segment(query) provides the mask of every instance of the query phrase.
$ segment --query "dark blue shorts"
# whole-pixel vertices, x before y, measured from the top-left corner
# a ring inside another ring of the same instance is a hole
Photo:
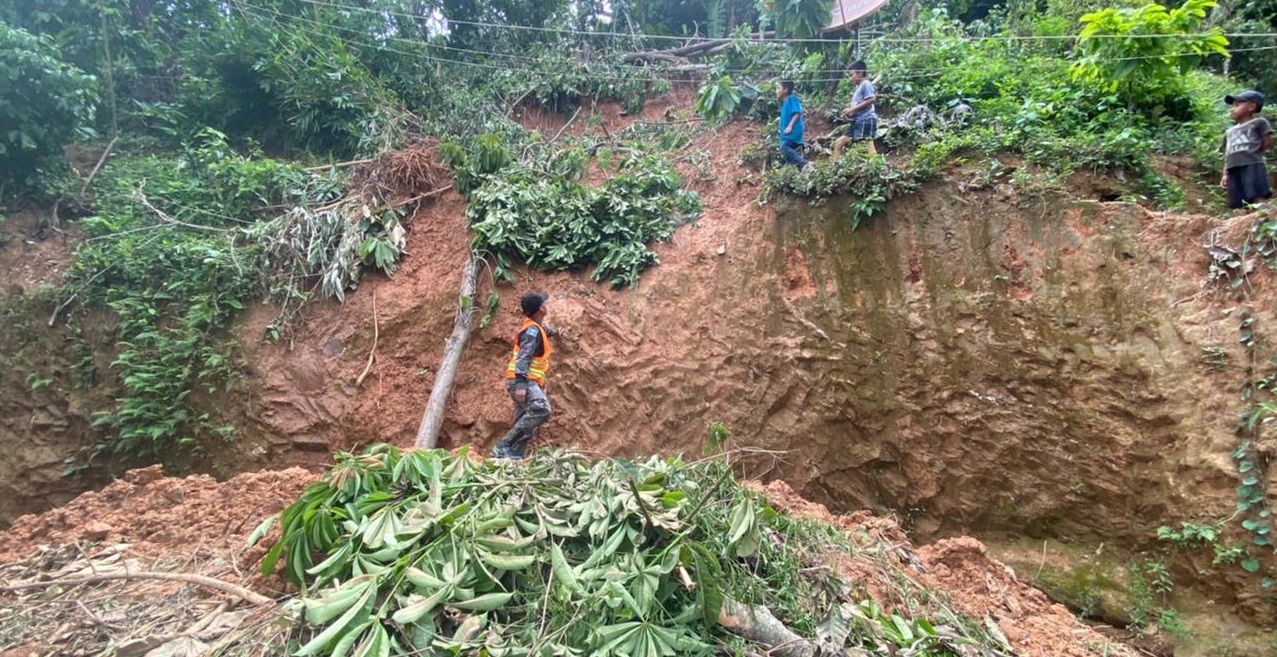
[[[854,119],[845,134],[853,140],[857,141],[866,140],[872,140],[876,138],[878,129],[878,119],[875,117],[861,118]]]
[[[1248,204],[1257,201],[1271,198],[1273,194],[1269,182],[1266,166],[1262,163],[1256,163],[1227,169],[1227,185],[1228,207],[1233,209],[1242,208]]]

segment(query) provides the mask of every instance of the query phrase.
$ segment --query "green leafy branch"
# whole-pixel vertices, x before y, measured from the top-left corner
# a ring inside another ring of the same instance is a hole
[[[909,618],[866,601],[852,602],[845,587],[826,570],[807,566],[821,555],[849,547],[833,528],[790,520],[735,484],[721,485],[731,474],[718,458],[689,465],[680,460],[590,461],[566,453],[542,453],[522,464],[482,461],[438,450],[403,453],[383,444],[359,454],[338,454],[336,465],[280,516],[281,535],[261,564],[265,574],[280,568],[306,591],[297,608],[307,628],[299,656],[409,652],[430,655],[459,654],[482,648],[495,655],[557,654],[617,656],[711,654],[716,646],[743,647],[742,639],[719,625],[723,614],[762,604],[791,630],[832,649],[908,649],[917,655],[940,655],[988,641],[959,627],[936,627],[924,618]],[[260,539],[270,526],[266,523],[253,534]]]

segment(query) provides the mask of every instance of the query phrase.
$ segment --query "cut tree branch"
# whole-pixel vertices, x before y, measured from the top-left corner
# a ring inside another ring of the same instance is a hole
[[[375,158],[359,159],[335,163],[304,168],[304,171],[311,172],[317,172],[370,163],[375,161]]]
[[[788,628],[765,607],[748,605],[724,596],[717,621],[719,625],[730,632],[748,640],[753,641],[767,648],[767,654],[782,657],[814,657],[816,649],[813,644]]]
[[[153,205],[142,191],[142,186],[139,186],[136,195],[136,200],[142,205],[153,212],[160,221],[164,223],[185,228],[213,232],[228,233],[233,230],[222,228],[192,224],[174,218]]]
[[[142,571],[144,572],[127,572],[107,573],[83,577],[58,579],[36,582],[28,582],[5,586],[0,589],[9,592],[35,588],[45,588],[63,585],[71,586],[113,580],[146,579],[174,581],[192,584],[211,589],[240,598],[251,604],[259,606],[273,603],[272,599],[237,585],[210,577],[196,574]]]
[[[94,178],[102,167],[111,152],[119,137],[118,133],[109,143],[89,175],[83,184],[79,194],[81,197],[85,194]]]
[[[425,409],[414,446],[421,449],[432,449],[437,446],[448,400],[462,355],[471,333],[476,304],[475,299],[480,258],[471,255],[463,273],[458,300],[459,305],[454,322],[453,330],[446,343],[443,356]]]
[[[703,39],[678,47],[669,49],[632,52],[624,55],[624,61],[628,62],[641,61],[665,61],[673,63],[686,63],[686,58],[706,56],[718,53],[732,45],[732,40],[716,39]],[[775,35],[774,31],[760,33],[759,38],[752,40],[764,40]]]

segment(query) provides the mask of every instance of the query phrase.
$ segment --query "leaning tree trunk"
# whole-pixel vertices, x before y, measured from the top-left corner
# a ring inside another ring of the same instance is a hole
[[[478,257],[471,256],[463,274],[458,301],[459,305],[454,322],[453,330],[446,343],[444,352],[416,437],[415,448],[430,449],[436,447],[444,416],[448,398],[454,382],[461,357],[473,326],[477,277],[480,261]]]

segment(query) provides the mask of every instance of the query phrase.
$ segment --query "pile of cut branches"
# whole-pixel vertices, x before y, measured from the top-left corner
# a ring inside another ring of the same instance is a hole
[[[871,601],[853,602],[851,591],[824,565],[830,555],[848,552],[847,538],[831,527],[781,516],[760,497],[739,487],[721,458],[688,464],[679,459],[589,461],[567,453],[542,453],[523,463],[481,461],[439,450],[406,452],[377,445],[362,454],[338,454],[336,465],[280,516],[282,535],[262,563],[265,573],[281,569],[305,591],[297,606],[307,628],[297,655],[427,654],[658,656],[710,654],[720,647],[739,654],[813,655],[821,654],[999,655],[968,621],[949,614],[945,626],[884,612]]]
[[[261,645],[284,644],[289,633],[288,625],[279,623],[282,611],[273,601],[223,580],[236,572],[233,564],[219,558],[199,561],[192,556],[147,561],[131,556],[129,544],[96,545],[88,543],[42,546],[22,560],[0,565],[0,654],[113,655],[120,657],[151,655],[177,656],[215,654],[232,657],[260,654]]]
[[[451,188],[448,169],[439,162],[436,142],[427,140],[400,150],[387,151],[362,165],[349,180],[344,193],[335,200],[324,204],[296,205],[274,219],[253,228],[260,242],[263,269],[271,274],[270,292],[282,305],[280,317],[269,329],[278,336],[301,305],[317,289],[321,295],[344,302],[346,291],[355,288],[368,265],[388,275],[394,274],[405,246],[405,229],[400,221],[420,203]],[[314,281],[310,293],[298,286],[298,281]]]

